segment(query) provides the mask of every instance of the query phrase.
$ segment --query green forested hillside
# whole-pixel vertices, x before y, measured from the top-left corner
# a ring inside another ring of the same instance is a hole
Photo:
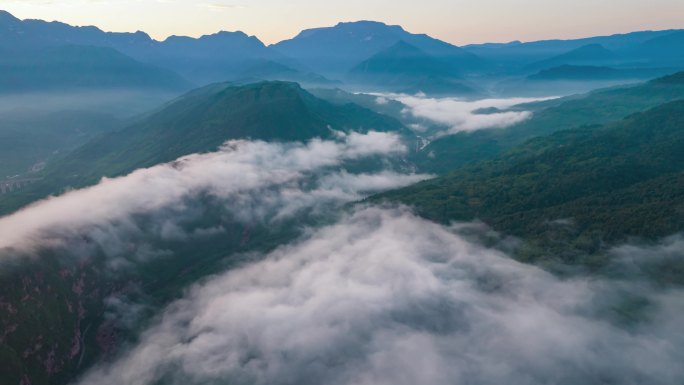
[[[194,214],[181,224],[189,229],[222,229],[202,236],[174,239],[162,239],[153,231],[132,240],[130,244],[153,245],[154,249],[164,250],[165,257],[141,261],[132,269],[112,269],[104,248],[95,247],[82,259],[74,258],[73,244],[80,244],[83,239],[67,240],[63,249],[31,250],[34,259],[10,249],[0,249],[0,272],[11,272],[0,276],[0,308],[10,304],[12,311],[0,313],[0,325],[10,331],[0,342],[0,358],[8,367],[0,367],[0,377],[16,384],[25,379],[35,384],[66,384],[98,359],[110,357],[143,325],[122,325],[106,317],[109,296],[133,297],[145,306],[143,313],[132,316],[142,322],[198,280],[239,263],[256,251],[268,251],[295,238],[314,218],[303,214],[292,219],[268,224],[246,224],[237,219],[232,208],[199,196],[196,202],[186,202]],[[271,141],[302,141],[317,137],[334,137],[332,130],[379,130],[410,134],[399,122],[354,104],[336,105],[318,99],[292,83],[266,82],[245,86],[218,84],[194,91],[170,103],[122,130],[102,135],[49,166],[42,173],[44,179],[17,193],[0,196],[0,204],[9,211],[49,194],[58,193],[66,186],[77,186],[96,182],[102,175],[117,175],[138,168],[172,160],[186,154],[213,151],[227,139],[250,138]],[[143,215],[135,218],[144,229],[157,219]],[[175,215],[170,207],[167,215]]]
[[[135,169],[170,161],[184,155],[215,150],[224,142],[231,139],[247,138],[271,141],[302,141],[317,137],[331,137],[333,129],[342,131],[357,130],[402,131],[403,127],[399,122],[353,104],[337,106],[316,98],[294,83],[280,82],[263,82],[244,86],[233,86],[229,84],[217,84],[194,91],[182,97],[138,123],[89,143],[68,156],[53,169],[57,174],[64,175],[78,174],[81,179],[91,183],[103,176],[119,175]]]
[[[262,82],[248,85],[215,84],[190,92],[124,129],[103,135],[78,148],[64,157],[49,164],[41,175],[44,179],[20,193],[0,196],[0,212],[9,212],[42,197],[59,192],[67,186],[77,187],[95,183],[103,176],[118,176],[137,169],[171,161],[188,154],[214,151],[227,140],[247,138],[271,141],[303,141],[317,137],[326,138],[334,135],[332,130],[347,131],[394,131],[410,135],[410,131],[398,121],[354,104],[335,105],[315,97],[295,83],[283,82]]]
[[[492,129],[473,132],[465,132],[437,139],[417,154],[414,160],[421,168],[430,172],[445,173],[463,165],[493,158],[511,148],[532,138],[547,135],[554,132],[590,124],[600,124],[621,119],[633,113],[646,110],[668,102],[684,98],[684,72],[658,79],[639,85],[598,91],[582,96],[575,96],[541,104],[544,108],[537,108],[532,118],[514,126],[503,129]]]
[[[462,168],[446,176],[377,197],[414,205],[423,216],[445,223],[454,220],[482,220],[496,229],[529,240],[531,245],[521,253],[522,258],[541,259],[559,259],[564,262],[591,263],[575,259],[582,255],[596,255],[604,246],[635,237],[648,239],[670,235],[684,228],[684,101],[677,101],[632,116],[622,121],[601,126],[590,126],[558,132],[550,136],[532,140],[493,160]]]

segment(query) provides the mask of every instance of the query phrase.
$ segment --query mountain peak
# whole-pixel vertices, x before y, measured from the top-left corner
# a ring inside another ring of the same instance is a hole
[[[324,138],[333,136],[332,130],[345,131],[354,130],[364,132],[367,124],[372,121],[374,130],[404,132],[405,128],[397,121],[353,104],[338,106],[316,97],[292,82],[276,81],[265,81],[243,85],[227,83],[215,83],[187,93],[154,113],[120,131],[111,133],[92,142],[73,153],[64,161],[54,166],[59,175],[79,175],[83,177],[78,183],[96,182],[103,175],[111,176],[124,174],[138,168],[171,161],[185,155],[200,152],[214,151],[227,140],[248,138],[276,142],[306,141],[316,138]]]
[[[2,10],[0,10],[0,24],[15,23],[20,22],[21,20],[15,17],[10,13],[6,11]]]
[[[222,30],[218,32],[210,35],[204,35],[207,36],[226,37],[230,36],[231,37],[251,37],[242,31],[228,31]]]
[[[149,34],[143,31],[139,30],[135,31],[137,32],[132,33],[132,36],[148,40],[151,40],[151,38]]]
[[[198,40],[202,41],[221,42],[227,42],[232,43],[236,42],[240,43],[245,42],[256,45],[260,47],[266,47],[256,36],[251,36],[241,31],[220,31],[213,34],[201,36]]]
[[[352,25],[356,25],[383,26],[387,26],[387,24],[383,22],[376,21],[370,20],[357,20],[359,21],[339,22],[338,23],[335,27],[347,26]]]
[[[359,21],[340,22],[333,28],[346,28],[355,27],[378,28],[386,28],[404,30],[401,26],[397,25],[390,25],[383,22],[370,20],[357,20]]]
[[[432,83],[439,82],[440,79],[445,81],[456,76],[454,69],[447,63],[429,54],[404,40],[400,40],[393,45],[362,62],[351,70],[349,75],[352,80],[370,83],[380,83],[385,85],[424,84],[428,81]]]
[[[402,34],[407,32],[400,25],[389,25],[383,22],[364,20],[359,21],[345,22],[341,22],[331,29],[354,32],[363,34],[368,33],[393,33]]]
[[[325,33],[348,32],[358,34],[378,33],[382,32],[401,33],[407,33],[401,26],[395,25],[389,25],[383,22],[366,20],[358,20],[360,21],[340,22],[333,26],[307,29],[300,32],[293,40],[296,39],[306,38],[314,36],[320,33]]]

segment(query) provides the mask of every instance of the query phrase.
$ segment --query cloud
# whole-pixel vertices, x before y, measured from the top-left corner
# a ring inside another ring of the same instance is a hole
[[[417,218],[405,209],[365,207],[293,244],[280,247],[259,262],[226,273],[194,288],[187,296],[168,307],[153,326],[142,335],[137,346],[112,363],[103,364],[86,374],[79,384],[147,384],[159,382],[171,384],[389,384],[588,384],[593,383],[648,384],[678,384],[684,376],[683,294],[681,290],[654,290],[639,283],[604,280],[561,280],[537,268],[515,262],[503,253],[479,246],[458,235],[457,227],[447,228]],[[603,314],[620,304],[626,293],[648,297],[649,317],[631,328],[620,326]]]
[[[104,179],[98,185],[45,200],[15,214],[0,219],[0,249],[27,250],[38,246],[67,244],[87,234],[111,245],[121,245],[121,234],[156,231],[158,236],[167,239],[181,239],[187,235],[181,229],[181,222],[194,212],[200,197],[208,197],[216,201],[236,219],[245,223],[266,222],[293,215],[303,208],[310,208],[321,204],[346,202],[362,198],[364,194],[387,188],[398,187],[425,179],[427,175],[404,175],[389,171],[356,175],[339,170],[345,162],[376,156],[400,156],[407,151],[397,135],[386,133],[371,132],[367,134],[340,134],[337,141],[313,140],[307,144],[291,143],[279,144],[254,141],[229,141],[216,153],[190,155],[171,163],[135,171],[127,176],[114,179]],[[139,226],[132,218],[142,215],[152,216],[154,226]],[[212,229],[194,229],[202,234]]]
[[[512,107],[520,104],[543,99],[520,98],[498,99],[485,99],[474,101],[469,101],[457,98],[429,98],[422,95],[409,96],[405,95],[387,96],[407,105],[404,113],[409,114],[413,117],[427,119],[448,128],[436,133],[432,136],[441,136],[454,134],[460,132],[467,132],[485,129],[509,127],[530,118],[533,114],[528,111],[506,111]],[[497,109],[486,113],[477,113],[485,109]]]

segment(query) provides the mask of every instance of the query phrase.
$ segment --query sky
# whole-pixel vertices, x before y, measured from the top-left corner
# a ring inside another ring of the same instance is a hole
[[[29,18],[61,21],[75,25],[95,25],[107,31],[145,31],[155,38],[162,39],[170,35],[198,36],[223,30],[230,31],[240,30],[251,35],[255,35],[268,44],[293,37],[302,29],[334,25],[341,21],[373,20],[402,25],[410,32],[425,33],[457,45],[488,42],[529,41],[553,38],[571,38],[646,30],[684,28],[684,1],[680,0],[400,0],[290,0],[286,1],[278,0],[0,0],[0,7],[23,19]]]

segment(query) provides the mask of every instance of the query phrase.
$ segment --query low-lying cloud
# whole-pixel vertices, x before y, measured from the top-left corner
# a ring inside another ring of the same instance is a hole
[[[409,114],[413,117],[427,119],[447,128],[432,135],[437,137],[462,132],[467,132],[485,129],[509,127],[529,119],[533,113],[529,111],[509,111],[511,107],[524,103],[540,100],[527,98],[490,99],[471,101],[451,97],[443,98],[431,98],[419,95],[412,96],[406,95],[393,95],[392,98],[406,105],[405,114]],[[493,109],[488,111],[485,109]]]
[[[680,289],[651,287],[646,280],[589,278],[562,280],[535,267],[517,263],[502,252],[487,248],[460,234],[465,226],[444,227],[415,217],[407,208],[361,207],[324,227],[307,231],[302,238],[198,284],[181,299],[168,306],[126,353],[87,372],[78,384],[305,384],[505,384],[679,384],[684,375],[681,363],[684,358],[684,293]],[[110,266],[126,265],[130,259],[166,258],[175,251],[156,247],[164,242],[145,243],[140,233],[180,243],[225,232],[222,222],[188,228],[184,223],[220,206],[231,214],[232,221],[269,223],[295,218],[305,210],[327,211],[375,192],[410,184],[429,176],[381,170],[352,173],[343,165],[370,157],[397,157],[408,151],[396,135],[372,132],[368,134],[340,134],[336,141],[314,140],[305,144],[231,140],[216,153],[186,156],[170,164],[156,166],[38,203],[0,221],[0,249],[5,255],[28,254],[37,249],[54,246],[66,253],[90,255],[92,242],[109,258]],[[683,238],[675,237],[656,247],[623,246],[612,251],[627,276],[634,276],[632,266],[649,267],[643,261],[677,258]],[[147,310],[144,303],[129,302],[125,296],[108,296],[107,315],[122,325],[138,325]]]
[[[39,245],[58,244],[85,234],[108,234],[115,236],[127,227],[132,233],[140,230],[130,219],[134,215],[161,213],[151,221],[159,232],[162,237],[181,236],[177,231],[185,209],[199,197],[208,196],[219,201],[236,219],[244,222],[269,221],[295,214],[299,210],[330,202],[347,202],[362,198],[365,194],[409,184],[425,179],[428,175],[402,174],[386,170],[364,174],[353,174],[339,169],[344,162],[379,156],[402,156],[407,150],[397,135],[385,133],[371,132],[367,134],[340,134],[337,141],[312,140],[308,143],[269,143],[257,141],[229,141],[216,153],[190,155],[171,163],[136,171],[125,177],[104,180],[95,186],[45,200],[15,214],[0,219],[0,249],[26,250]]]
[[[505,384],[679,384],[684,376],[684,333],[684,293],[680,290],[655,290],[642,283],[604,280],[561,280],[535,267],[517,263],[505,255],[465,240],[456,230],[418,219],[405,209],[365,207],[293,244],[281,247],[260,261],[224,274],[194,288],[185,298],[172,304],[132,350],[113,363],[101,365],[85,375],[80,384],[218,384]],[[648,299],[648,317],[633,326],[619,326],[609,314],[625,310],[623,298],[632,294]],[[621,248],[620,253],[635,252]]]

